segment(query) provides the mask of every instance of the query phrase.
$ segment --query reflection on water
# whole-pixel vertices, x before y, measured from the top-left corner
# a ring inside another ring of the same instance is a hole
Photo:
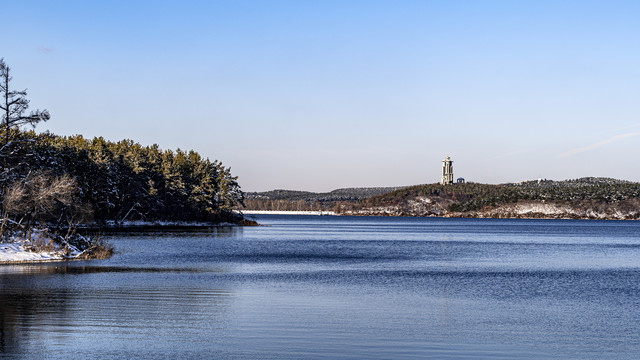
[[[106,230],[105,234],[133,235],[138,236],[153,236],[170,234],[176,237],[217,237],[240,236],[243,231],[243,227],[231,226],[215,226],[205,227],[181,225],[159,226],[150,225],[146,226],[129,226],[121,228],[111,228]]]
[[[59,262],[61,263],[35,264],[25,264],[0,266],[0,277],[5,276],[9,276],[14,279],[16,275],[41,275],[64,274],[82,274],[119,272],[132,273],[172,273],[188,272],[192,273],[203,272],[201,269],[187,268],[139,267],[111,266],[80,265]]]
[[[366,359],[427,358],[450,359],[538,359],[633,358],[640,350],[640,226],[634,222],[526,221],[459,219],[360,218],[265,216],[257,220],[272,226],[247,228],[216,227],[203,232],[186,231],[113,233],[108,236],[119,252],[109,260],[0,266],[0,351],[4,356],[22,358],[143,358],[318,359],[351,358]]]
[[[175,287],[162,287],[140,288],[121,286],[92,288],[73,284],[69,286],[52,286],[51,282],[69,283],[70,274],[113,274],[114,268],[107,268],[106,272],[97,271],[96,267],[50,267],[46,271],[30,273],[28,277],[20,279],[2,277],[3,286],[12,281],[12,286],[4,286],[0,298],[0,351],[7,355],[19,355],[26,358],[68,358],[77,356],[76,349],[81,348],[83,353],[91,354],[97,352],[109,358],[157,358],[163,351],[158,350],[168,345],[167,354],[172,348],[175,355],[190,350],[182,346],[169,346],[180,341],[188,345],[189,339],[199,336],[202,328],[222,330],[227,322],[226,308],[233,294],[230,290]],[[172,274],[177,272],[162,270],[142,271],[133,268],[133,273],[152,274]],[[117,273],[131,269],[119,268]]]

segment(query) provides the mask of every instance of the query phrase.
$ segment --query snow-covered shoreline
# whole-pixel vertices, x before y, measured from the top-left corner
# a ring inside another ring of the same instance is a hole
[[[48,250],[36,250],[32,242],[28,240],[24,239],[22,240],[15,240],[11,242],[0,243],[0,264],[10,264],[30,262],[45,262],[71,260],[80,257],[83,253],[70,244],[66,252],[65,248],[56,244],[47,245]]]
[[[72,245],[65,247],[48,238],[46,232],[42,231],[35,231],[32,233],[33,239],[29,240],[19,236],[13,236],[0,243],[0,265],[9,264],[47,262],[64,261],[85,258],[85,252],[80,250]],[[224,222],[220,223],[200,222],[178,221],[128,221],[120,223],[111,222],[100,227],[104,230],[144,230],[158,228],[158,229],[220,227],[224,227],[239,226],[239,224]],[[85,229],[91,229],[91,225],[79,226]]]

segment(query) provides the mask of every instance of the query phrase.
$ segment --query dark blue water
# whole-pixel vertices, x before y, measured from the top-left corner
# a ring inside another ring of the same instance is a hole
[[[171,359],[176,358],[271,359],[640,359],[640,222],[596,221],[526,220],[292,216],[256,216],[259,222],[269,226],[238,228],[215,228],[208,231],[109,235],[118,252],[110,260],[50,264],[0,266],[0,353],[7,358]]]

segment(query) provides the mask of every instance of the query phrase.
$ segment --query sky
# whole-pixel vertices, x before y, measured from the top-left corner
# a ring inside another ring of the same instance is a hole
[[[0,54],[12,70],[14,88],[27,88],[32,110],[48,109],[52,119],[35,129],[65,135],[101,136],[110,140],[131,139],[146,145],[156,144],[165,149],[194,150],[229,167],[245,191],[280,189],[324,191],[347,187],[400,186],[439,182],[442,161],[448,154],[454,162],[454,175],[473,182],[502,183],[542,178],[559,180],[598,175],[640,182],[640,65],[640,1],[485,1],[333,0],[257,1],[20,1],[4,2]]]

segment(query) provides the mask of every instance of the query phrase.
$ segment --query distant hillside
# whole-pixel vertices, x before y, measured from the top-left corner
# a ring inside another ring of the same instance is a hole
[[[616,219],[640,219],[640,183],[614,179],[589,177],[572,180],[558,181],[543,180],[495,185],[472,183],[449,185],[431,184],[408,187],[377,196],[370,197],[351,204],[342,204],[333,210],[343,215],[434,216],[489,217],[581,218]]]
[[[244,210],[275,210],[308,211],[331,210],[338,205],[356,203],[364,199],[384,194],[404,188],[405,187],[378,187],[374,188],[349,188],[337,189],[330,192],[323,193],[319,193],[304,191],[282,190],[275,190],[264,192],[248,192],[244,194],[244,201],[245,205]]]

